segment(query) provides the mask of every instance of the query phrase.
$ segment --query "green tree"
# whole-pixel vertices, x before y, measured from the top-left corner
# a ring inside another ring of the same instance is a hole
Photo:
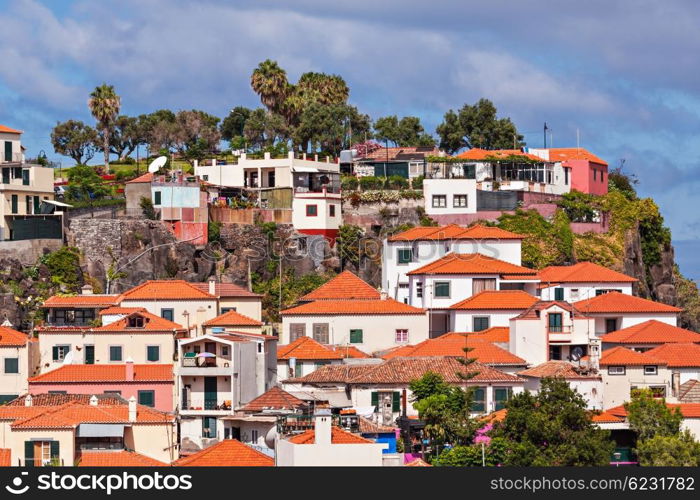
[[[139,118],[143,124],[145,137],[151,153],[164,149],[170,150],[173,146],[175,142],[176,124],[176,114],[170,110],[161,109],[147,115],[143,115]]]
[[[346,224],[340,226],[336,242],[338,254],[341,260],[342,268],[346,268],[349,264],[358,270],[361,256],[363,242],[364,232],[359,226]]]
[[[110,152],[116,155],[122,161],[132,153],[140,145],[146,143],[146,126],[143,118],[120,115],[115,119],[113,128],[110,137]]]
[[[151,199],[146,197],[140,197],[139,205],[142,210],[143,215],[146,219],[151,220],[158,220],[158,215],[154,207],[153,203]]]
[[[235,106],[222,122],[220,126],[220,133],[223,140],[230,141],[236,137],[242,137],[246,121],[250,116],[253,110],[242,106]]]
[[[506,449],[504,464],[516,466],[575,466],[608,465],[615,443],[610,440],[609,432],[599,429],[593,424],[584,398],[569,386],[565,380],[558,378],[542,378],[539,393],[534,395],[528,391],[515,395],[507,404],[507,413],[503,421],[496,424],[490,435],[495,438],[503,438]]]
[[[464,132],[460,122],[458,114],[452,110],[449,110],[444,116],[443,122],[436,128],[436,132],[440,138],[439,147],[450,154],[454,154],[467,145],[464,139]]]
[[[487,466],[499,466],[505,461],[506,444],[502,438],[494,438],[482,449],[481,444],[463,445],[457,446],[441,454],[433,460],[431,465],[435,466],[456,467],[480,467],[485,464]]]
[[[641,466],[664,467],[672,466],[681,467],[695,467],[700,466],[700,443],[696,442],[689,430],[685,430],[677,435],[669,436],[659,435],[640,441],[636,447],[637,458]]]
[[[104,162],[106,171],[109,173],[110,138],[115,121],[119,113],[121,104],[120,97],[116,93],[114,87],[110,85],[104,84],[97,87],[90,95],[88,102],[88,106],[93,116],[96,120],[102,137],[102,149],[104,153]]]
[[[261,102],[267,109],[275,113],[279,113],[290,89],[285,70],[284,70],[274,61],[267,59],[259,64],[253,72],[251,76],[251,86],[254,92],[260,96]]]
[[[188,111],[179,111],[175,116],[175,122],[174,145],[177,150],[191,160],[197,159],[201,161],[208,153],[216,148],[221,138],[221,136],[218,126],[219,118],[200,110],[190,110]]]
[[[374,134],[376,139],[381,142],[387,141],[397,145],[399,138],[399,123],[396,115],[377,118],[374,123]]]
[[[78,249],[74,247],[63,247],[57,251],[46,254],[40,258],[40,263],[46,266],[49,271],[52,283],[66,288],[68,292],[77,292],[82,282],[82,272],[80,266],[80,253]]]
[[[108,194],[108,190],[104,183],[104,181],[93,167],[86,165],[76,165],[68,170],[67,176],[68,180],[67,196],[69,200],[80,201],[85,201],[92,209],[95,200],[102,198]]]
[[[294,129],[292,133],[293,142],[302,146],[303,151],[308,151],[310,145],[313,150],[324,151],[336,155],[344,148],[349,146],[351,142],[350,132],[354,135],[362,133],[369,130],[369,117],[360,113],[355,107],[344,104],[322,104],[318,102],[313,102],[305,106],[300,116],[298,124]]]
[[[98,133],[95,130],[81,121],[73,120],[67,120],[56,125],[51,132],[51,141],[56,153],[68,156],[74,160],[77,164],[82,164],[87,162],[93,158],[97,150]]]
[[[647,389],[634,391],[632,395],[631,400],[624,405],[628,415],[627,418],[630,428],[636,432],[639,440],[643,441],[658,436],[666,437],[671,436],[675,436],[679,434],[683,418],[681,412],[677,407],[673,409],[669,408],[663,399],[654,398],[653,393]]]
[[[261,150],[274,145],[278,142],[286,140],[287,134],[287,128],[282,116],[271,112],[261,108],[254,109],[246,122],[244,128],[244,136],[249,145],[253,148]]]

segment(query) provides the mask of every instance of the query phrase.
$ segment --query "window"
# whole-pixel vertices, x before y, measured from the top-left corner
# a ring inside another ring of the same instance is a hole
[[[453,200],[453,207],[456,208],[466,208],[468,205],[468,199],[466,194],[462,194],[460,195],[454,195]]]
[[[512,392],[510,387],[495,387],[494,390],[494,410],[497,411],[504,408],[507,401],[510,399]]]
[[[395,342],[398,343],[404,343],[408,342],[408,330],[406,329],[396,329],[395,332]]]
[[[557,345],[550,345],[549,352],[549,360],[562,360],[561,346]]]
[[[597,289],[596,292],[596,296],[598,296],[606,293],[615,291],[616,292],[620,292],[621,294],[622,290],[620,289]]]
[[[161,205],[162,199],[162,195],[160,191],[155,191],[154,194],[154,200],[153,204],[156,205]]]
[[[388,396],[391,395],[391,402],[392,412],[396,413],[401,411],[401,393],[398,391],[394,391],[390,393],[385,392],[371,391],[371,406],[375,407],[377,413],[381,410],[379,402],[381,398],[381,400],[388,403]]]
[[[565,185],[569,185],[569,168],[564,168],[565,184]]]
[[[435,282],[434,287],[434,297],[449,298],[450,296],[450,284],[449,280],[444,282]]]
[[[486,389],[482,387],[478,387],[473,390],[473,396],[471,410],[473,412],[486,412]]]
[[[608,333],[613,332],[617,330],[617,319],[615,318],[606,318],[605,321],[605,332]]]
[[[548,313],[548,328],[549,332],[559,333],[563,331],[562,322],[562,313]]]
[[[238,309],[235,307],[222,307],[221,309],[221,313],[219,314],[224,314],[230,311],[235,311]]]
[[[162,308],[161,311],[161,317],[165,319],[170,321],[174,321],[174,309],[170,308]]]
[[[650,386],[649,389],[651,390],[653,398],[665,398],[666,396],[666,387],[664,386]]]
[[[11,195],[11,213],[13,214],[17,214],[18,212],[18,195]]]
[[[408,248],[398,248],[397,251],[397,260],[398,264],[407,264],[413,261],[413,253],[412,249]]]
[[[151,345],[153,346],[147,346],[147,361],[152,362],[156,362],[160,361],[160,346],[156,345]]]
[[[7,374],[19,374],[19,358],[4,358],[4,372]]]
[[[295,365],[294,366],[294,377],[299,377],[303,376],[302,367],[302,363],[298,361],[297,361]]]
[[[419,281],[420,282],[416,282],[416,297],[418,298],[422,298],[423,296],[423,283]]]
[[[330,361],[316,361],[314,364],[314,365],[316,369],[323,366],[331,364],[330,363]]]
[[[571,302],[576,301],[579,299],[579,289],[577,288],[573,288],[570,290],[570,294]]]
[[[259,437],[259,433],[257,429],[252,429],[251,432],[251,443],[257,443]]]
[[[330,204],[329,207],[329,217],[335,217],[336,213],[336,207],[334,204]]]
[[[30,173],[29,169],[23,169],[22,172],[22,184],[26,186],[30,185]]]
[[[70,350],[70,345],[57,345],[52,347],[52,361],[63,361]]]
[[[350,332],[350,343],[356,344],[360,344],[363,343],[363,330],[361,329],[351,329]]]
[[[329,325],[326,323],[313,323],[313,339],[322,344],[329,344]]]
[[[229,354],[229,347],[225,345],[221,346],[221,355],[224,356],[228,356]]]
[[[305,324],[301,323],[291,323],[290,326],[290,337],[289,342],[291,343],[301,337],[305,337]]]
[[[133,316],[128,318],[128,327],[131,328],[143,328],[144,326],[144,318],[141,316]]]
[[[309,217],[314,217],[318,215],[318,208],[316,204],[310,204],[306,205],[306,216]]]
[[[123,349],[122,346],[111,346],[110,345],[109,350],[110,361],[114,362],[117,361],[122,361],[123,357],[122,358],[123,351],[122,353]]]
[[[432,207],[435,208],[446,208],[446,195],[433,195],[432,198]]]
[[[489,328],[489,324],[490,318],[487,316],[478,317],[474,316],[473,319],[473,332],[477,332],[485,330]]]
[[[10,169],[8,168],[3,168],[2,171],[2,183],[5,184],[9,184],[10,182]]]
[[[155,407],[155,391],[151,390],[140,390],[137,394],[138,404],[151,407]]]
[[[8,162],[12,162],[13,150],[13,143],[10,141],[5,141],[4,146],[4,161]],[[8,180],[6,183],[3,179],[4,184],[9,182],[9,174],[8,175]],[[4,170],[8,170],[8,173],[10,169],[2,169]]]
[[[475,295],[483,291],[488,290],[496,290],[496,278],[473,278],[472,281],[472,295]]]
[[[25,466],[36,467],[50,465],[60,465],[60,445],[58,441],[49,441],[27,440],[24,444],[24,456],[25,454],[24,463]]]
[[[563,301],[564,299],[564,290],[562,287],[558,287],[554,289],[554,300],[557,301]]]
[[[597,179],[597,170],[595,169],[593,169],[593,180],[596,181]]]
[[[25,199],[25,213],[27,214],[31,214],[32,212],[32,208],[33,204],[32,201],[32,196],[26,196]]]
[[[625,375],[626,371],[625,366],[608,366],[608,375]]]
[[[202,175],[202,180],[207,181],[209,180],[209,175]]]
[[[213,438],[217,437],[217,419],[214,417],[202,417],[202,437],[207,438]]]
[[[649,366],[644,366],[644,374],[647,375],[657,375],[658,373],[657,366],[655,365],[647,365]]]

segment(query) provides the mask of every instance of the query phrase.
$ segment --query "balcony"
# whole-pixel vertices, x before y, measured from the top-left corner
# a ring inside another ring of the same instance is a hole
[[[548,327],[548,337],[550,343],[571,343],[573,339],[574,328],[570,325],[558,326],[550,325]]]
[[[180,412],[183,415],[196,415],[200,414],[217,415],[226,415],[232,413],[232,400],[216,399],[208,399],[200,397],[196,397],[182,402],[182,406]]]
[[[23,163],[23,154],[20,152],[14,152],[9,155],[5,154],[0,154],[0,164],[19,163]]]
[[[178,372],[182,376],[231,376],[234,372],[232,360],[218,356],[212,357],[197,357],[197,353],[189,352],[184,354]]]

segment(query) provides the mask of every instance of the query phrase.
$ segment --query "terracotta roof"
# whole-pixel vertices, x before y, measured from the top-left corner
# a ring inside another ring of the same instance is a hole
[[[391,351],[383,356],[384,360],[402,357],[449,356],[465,358],[464,347],[471,349],[465,356],[475,359],[481,363],[489,365],[503,365],[526,366],[527,362],[523,359],[498,346],[470,334],[450,333],[433,339],[429,339],[409,348]]]
[[[262,295],[254,293],[239,285],[228,283],[217,283],[215,285],[215,296],[227,298],[230,297],[262,297]],[[201,291],[209,293],[209,282],[204,282],[202,283],[190,283],[195,287]]]
[[[302,301],[308,301],[334,299],[340,299],[344,300],[351,299],[379,299],[381,295],[379,291],[349,271],[344,271],[316,289],[301,298]]]
[[[623,344],[652,344],[700,342],[700,334],[656,320],[650,320],[642,323],[606,334],[601,337],[602,342],[606,343]]]
[[[118,320],[99,327],[93,328],[92,331],[97,333],[106,332],[163,332],[172,333],[173,330],[182,330],[183,326],[145,311],[138,311],[130,314]],[[134,316],[140,316],[144,318],[144,327],[129,327],[129,319]]]
[[[571,363],[566,361],[560,361],[552,360],[527,369],[519,372],[518,375],[521,376],[536,378],[553,377],[558,377],[566,379],[600,379],[601,377],[596,373],[588,373],[580,369]]]
[[[593,415],[591,419],[594,423],[619,423],[624,422],[624,418],[622,418],[613,414],[608,411],[603,411]]]
[[[4,347],[8,347],[12,346],[19,347],[25,346],[30,339],[26,334],[22,333],[10,328],[0,326],[0,346]]]
[[[53,394],[44,393],[32,395],[32,406],[27,408],[48,407],[46,406],[54,407],[62,405],[69,402],[77,402],[83,404],[88,404],[92,396],[88,394]],[[128,403],[120,396],[100,394],[94,394],[98,399],[98,404],[111,406]],[[0,408],[15,407],[25,407],[25,399],[27,394],[23,394],[1,406]]]
[[[109,295],[95,294],[93,295],[71,295],[73,296],[55,295],[50,297],[43,303],[42,307],[46,308],[55,307],[67,307],[98,308],[114,306],[118,303],[119,295]]]
[[[3,448],[1,449],[0,450],[0,467],[7,467],[11,466],[11,449],[7,448]]]
[[[277,353],[278,360],[287,360],[291,358],[295,358],[299,360],[338,360],[343,359],[343,355],[321,344],[312,338],[307,336],[302,336],[290,344],[278,346]]]
[[[609,164],[584,148],[548,148],[549,156],[549,160],[555,162],[561,162],[569,160],[587,160],[591,162],[606,166]]]
[[[406,463],[405,466],[412,467],[432,467],[432,465],[428,463],[424,460],[421,458],[416,458],[410,462]]]
[[[102,451],[82,450],[78,467],[162,467],[170,465],[159,461],[133,451],[122,450],[118,451]]]
[[[661,303],[617,292],[608,292],[590,299],[579,301],[574,304],[579,310],[587,314],[592,313],[680,313],[682,310],[676,307]]]
[[[686,418],[700,418],[700,403],[682,403],[678,404],[670,403],[666,403],[666,406],[671,409],[678,408],[685,419]],[[624,407],[624,405],[620,405],[606,410],[610,414],[623,418],[627,416],[627,411]]]
[[[425,310],[408,305],[390,298],[385,299],[369,300],[321,300],[307,303],[281,311],[280,315],[407,315],[421,315],[425,314]]]
[[[430,240],[440,241],[445,240],[523,240],[525,236],[501,229],[501,228],[477,224],[469,227],[465,227],[454,224],[449,224],[451,225],[430,227],[418,226],[399,233],[395,234],[388,238],[388,241],[407,241]]]
[[[478,293],[451,306],[450,309],[463,310],[523,310],[528,308],[538,301],[537,298],[522,290],[487,290]]]
[[[146,309],[142,307],[127,307],[114,306],[104,309],[100,310],[98,314],[102,316],[103,315],[125,315],[130,314],[134,312],[146,311]]]
[[[305,402],[292,395],[278,387],[273,387],[261,395],[246,404],[241,410],[245,412],[260,412],[264,410],[294,410],[306,406]]]
[[[694,368],[700,367],[700,345],[693,343],[669,343],[662,344],[646,352],[649,356],[660,359],[666,363],[669,368],[681,368],[685,367]]]
[[[22,134],[23,132],[19,130],[13,129],[11,128],[0,124],[0,132],[5,133]]]
[[[631,283],[639,281],[634,278],[591,262],[580,262],[576,264],[568,266],[549,266],[539,271],[540,280],[544,286],[546,284],[567,283]]]
[[[495,382],[510,382],[521,383],[522,379],[478,362],[473,362],[467,367],[460,363],[456,357],[396,357],[375,365],[332,365],[322,366],[306,376],[289,380],[290,383],[335,383],[358,384],[407,384],[429,372],[434,372],[443,376],[447,382],[457,384]],[[466,381],[456,374],[462,373],[477,374],[472,378]]]
[[[536,276],[536,271],[477,253],[467,254],[462,254],[450,253],[433,262],[406,273],[408,275],[435,274],[492,274],[496,275],[509,274],[518,274],[523,275]]]
[[[225,439],[192,455],[177,460],[173,465],[178,466],[199,466],[203,467],[210,466],[228,467],[237,466],[243,466],[247,467],[256,466],[274,466],[274,459],[267,455],[251,447],[246,445],[235,439]]]
[[[121,296],[121,300],[197,300],[216,299],[216,297],[183,280],[149,280],[131,289],[124,292]]]
[[[150,172],[149,172],[126,182],[126,184],[143,183],[151,183],[154,179],[154,174]]]
[[[203,326],[262,326],[263,323],[254,319],[237,312],[235,310],[231,310],[203,323]]]
[[[541,312],[550,308],[556,306],[570,313],[575,317],[580,319],[585,318],[581,311],[568,302],[560,301],[538,301],[532,306],[517,316],[516,319],[539,319],[541,316]]]
[[[336,426],[331,426],[331,444],[370,444],[375,442],[344,430]],[[310,429],[300,434],[294,435],[288,438],[289,442],[300,445],[307,444],[315,444],[315,429]]]
[[[361,434],[370,434],[393,433],[397,430],[395,427],[378,424],[364,417],[360,416],[358,419],[359,423],[359,430]]]
[[[475,339],[479,339],[494,343],[508,343],[509,339],[510,327],[489,327],[491,328],[477,332],[473,332],[469,334]]]
[[[62,366],[56,369],[28,379],[29,383],[60,383],[117,382],[121,383],[129,382],[126,377],[126,364],[73,364]],[[135,364],[133,368],[134,372],[133,382],[141,383],[146,382],[174,382],[173,364]]]
[[[336,352],[340,353],[345,358],[361,359],[370,358],[373,357],[362,351],[356,347],[351,345],[331,345],[326,346]]]
[[[373,160],[386,161],[388,156],[388,161],[393,161],[411,159],[422,159],[428,156],[437,156],[441,153],[437,147],[421,146],[415,147],[381,147],[370,152],[361,158],[355,160],[362,161]]]
[[[489,423],[502,422],[506,417],[508,412],[507,408],[502,408],[502,409],[494,411],[484,416],[479,421],[485,423]]]
[[[486,150],[478,148],[473,148],[455,156],[455,158],[477,161],[489,161],[495,159],[502,159],[516,156],[538,161],[539,162],[545,162],[546,160],[532,154],[523,152],[519,149]]]
[[[691,379],[681,384],[678,398],[681,403],[700,403],[700,381],[695,379]]]
[[[652,356],[647,353],[643,353],[635,351],[619,346],[604,351],[600,360],[600,366],[620,365],[629,366],[654,365],[666,365],[666,362],[658,358]]]

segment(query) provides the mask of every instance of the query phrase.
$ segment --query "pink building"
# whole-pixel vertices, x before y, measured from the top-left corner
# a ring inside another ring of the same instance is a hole
[[[608,165],[605,161],[583,148],[559,148],[537,149],[529,148],[528,152],[554,163],[560,163],[564,167],[570,167],[572,177],[571,190],[597,195],[605,195],[608,191]]]
[[[174,377],[172,364],[138,364],[128,361],[124,364],[69,364],[29,379],[29,393],[33,395],[42,394],[86,394],[91,395],[114,394],[128,400],[133,396],[140,405],[151,407],[164,412],[172,412],[174,397]]]

